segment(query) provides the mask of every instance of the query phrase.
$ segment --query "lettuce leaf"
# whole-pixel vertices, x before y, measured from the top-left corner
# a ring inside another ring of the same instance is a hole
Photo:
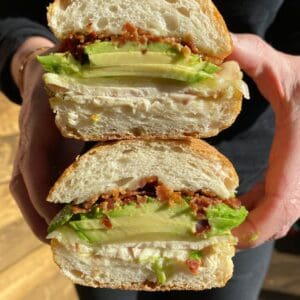
[[[66,205],[52,220],[48,228],[48,233],[50,233],[55,230],[61,227],[67,223],[71,220],[74,214],[73,213],[70,205]]]
[[[208,220],[208,222],[211,227],[211,231],[214,235],[223,233],[227,232],[243,223],[247,217],[248,213],[245,207],[242,207],[238,209],[232,208],[222,202],[221,204],[211,206],[207,209],[206,213]]]

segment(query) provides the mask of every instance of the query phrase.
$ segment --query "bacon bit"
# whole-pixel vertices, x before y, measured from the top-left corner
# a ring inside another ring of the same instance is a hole
[[[191,34],[187,34],[184,38],[182,42],[182,44],[188,46],[194,54],[195,53],[199,53],[199,51],[195,44],[193,40],[193,38]]]
[[[182,203],[183,199],[182,200],[181,193],[179,192],[172,192],[170,199],[171,203]]]
[[[107,216],[105,216],[101,219],[103,220],[101,221],[104,226],[108,229],[111,229],[112,228],[112,224],[110,220]]]
[[[206,196],[212,198],[217,198],[217,195],[214,193],[206,189],[202,189],[202,190],[196,192],[204,196]]]
[[[108,211],[108,202],[104,201],[105,202],[101,202],[99,205],[99,206],[104,212]]]
[[[186,264],[189,270],[193,275],[197,275],[200,267],[201,266],[201,262],[200,260],[192,259],[187,259],[186,262]]]
[[[181,51],[185,58],[189,57],[191,54],[191,50],[188,46],[184,46]]]
[[[197,54],[207,60],[219,64],[223,63],[219,59],[204,55],[201,55],[200,51],[194,43],[191,34],[183,38],[179,38],[162,36],[155,36],[149,32],[136,27],[130,23],[125,23],[122,29],[122,34],[118,35],[110,35],[106,32],[97,33],[93,30],[87,34],[77,33],[70,33],[67,38],[63,40],[59,48],[59,52],[63,52],[70,51],[74,57],[83,63],[86,62],[87,58],[84,52],[84,46],[97,41],[111,41],[115,43],[119,46],[123,45],[128,42],[135,42],[143,45],[147,45],[151,43],[164,43],[169,44],[172,46],[184,55],[192,53]],[[86,26],[88,31],[92,30],[92,24],[88,23]]]
[[[112,198],[115,200],[119,199],[120,195],[120,193],[118,189],[114,189],[112,192]]]
[[[116,204],[117,200],[116,202],[113,198],[111,198],[107,200],[107,210],[113,210],[115,208]]]
[[[91,209],[94,204],[96,203],[99,198],[99,196],[96,196],[92,197],[83,203],[83,204],[84,209],[88,209],[87,210]]]
[[[129,34],[131,37],[136,38],[138,37],[138,29],[132,24],[128,22],[129,23],[124,24],[123,28],[122,29],[123,33],[125,34]]]
[[[146,202],[146,197],[144,196],[137,195],[136,198],[136,202],[138,205],[139,207],[140,205],[141,204]]]
[[[195,235],[198,236],[202,235],[203,233],[207,231],[211,228],[208,222],[208,220],[202,220],[198,221],[198,222],[196,226],[196,230]]]
[[[157,185],[158,181],[158,177],[156,176],[149,176],[151,177],[146,177],[140,180],[139,185],[142,189],[146,184],[153,184]]]
[[[241,207],[241,203],[239,199],[237,198],[229,198],[231,199],[226,199],[222,201],[225,204],[231,207],[232,208],[239,209]]]
[[[163,185],[160,185],[156,187],[156,194],[159,200],[166,202],[169,202],[170,197],[172,193],[172,190],[167,187]]]
[[[181,193],[179,192],[175,192],[171,189],[163,185],[160,185],[156,187],[156,194],[158,199],[164,202],[166,202],[170,205],[174,204],[175,203],[181,203],[182,201]]]
[[[190,202],[190,206],[192,210],[196,213],[197,217],[199,217],[199,221],[203,219],[203,214],[205,217],[205,210],[211,205],[215,205],[223,202],[221,199],[217,198],[212,198],[205,196],[197,194],[195,194]]]
[[[192,191],[187,189],[183,189],[182,191],[181,189],[181,195],[184,197],[190,197],[194,196],[195,192]]]
[[[235,198],[223,200],[219,198],[213,193],[206,190],[202,191],[193,192],[189,190],[174,191],[166,186],[161,182],[159,180],[157,176],[149,176],[149,177],[142,179],[137,190],[122,190],[116,189],[103,194],[99,197],[95,196],[89,199],[82,204],[72,206],[73,214],[86,213],[90,212],[93,208],[98,207],[102,209],[105,212],[112,210],[117,206],[123,206],[134,202],[138,207],[143,203],[147,202],[147,197],[152,197],[163,203],[167,203],[170,205],[184,201],[182,197],[190,197],[191,199],[189,202],[190,207],[199,221],[196,233],[198,236],[210,228],[208,222],[207,224],[206,210],[210,205],[215,205],[221,203],[223,203],[237,209],[241,207],[239,199]]]
[[[74,214],[87,213],[91,210],[83,208],[82,208],[79,206],[73,205],[72,204],[71,209]]]

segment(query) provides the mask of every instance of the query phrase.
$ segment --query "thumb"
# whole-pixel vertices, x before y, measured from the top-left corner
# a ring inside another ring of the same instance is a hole
[[[272,57],[276,51],[270,46],[266,43],[258,36],[251,34],[231,34],[234,45],[234,49],[232,53],[228,59],[235,60],[239,63],[241,67],[248,75],[254,79],[262,72],[266,69],[266,65],[268,65]]]
[[[237,61],[241,67],[254,81],[262,94],[272,105],[275,110],[276,103],[278,103],[278,99],[284,99],[284,89],[282,83],[282,79],[284,76],[288,76],[288,61],[283,53],[277,51],[259,37],[251,34],[232,34],[232,36],[234,47],[233,53],[229,57],[229,59]]]
[[[255,247],[265,242],[270,240],[274,240],[283,236],[286,234],[289,228],[288,224],[285,221],[283,214],[283,208],[281,199],[271,198],[268,199],[266,196],[263,198],[254,199],[256,202],[256,207],[250,211],[246,221],[237,228],[233,230],[233,233],[239,240],[238,248],[248,248]]]

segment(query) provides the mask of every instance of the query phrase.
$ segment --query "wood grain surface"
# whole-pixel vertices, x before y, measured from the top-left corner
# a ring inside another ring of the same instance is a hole
[[[54,264],[49,246],[42,244],[31,232],[28,226],[24,221],[18,208],[9,192],[8,184],[11,176],[13,159],[18,141],[18,119],[19,107],[11,103],[0,94],[0,300],[78,300],[73,284],[67,279],[61,275],[56,265]]]

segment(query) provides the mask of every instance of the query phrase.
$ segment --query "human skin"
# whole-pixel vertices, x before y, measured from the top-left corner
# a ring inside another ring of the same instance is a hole
[[[261,93],[269,102],[274,111],[276,124],[274,137],[269,160],[269,165],[265,175],[264,182],[258,184],[251,191],[240,198],[242,202],[250,212],[246,221],[238,228],[234,230],[234,234],[239,238],[239,248],[247,248],[257,246],[268,240],[274,240],[285,236],[292,225],[300,216],[300,122],[300,56],[287,55],[275,50],[261,39],[254,35],[243,35],[233,35],[234,51],[230,58],[238,61],[242,69],[253,79]]]
[[[276,118],[276,129],[268,169],[265,176],[265,181],[259,184],[248,193],[242,196],[241,200],[246,206],[250,212],[246,222],[233,231],[239,239],[239,248],[247,248],[257,246],[266,241],[275,239],[284,236],[300,215],[300,141],[299,137],[300,127],[300,76],[298,72],[300,68],[300,57],[292,56],[278,52],[254,35],[233,35],[235,49],[230,58],[238,61],[244,70],[256,83],[261,93],[270,103],[274,110]],[[33,57],[29,59],[23,74],[23,85],[18,70],[27,55],[36,49],[44,46],[53,47],[52,43],[43,38],[34,37],[27,40],[16,53],[12,61],[11,68],[14,79],[19,87],[25,86],[21,91],[23,102],[20,117],[20,142],[15,161],[13,176],[10,187],[11,191],[32,231],[43,241],[45,240],[47,224],[61,207],[45,202],[48,192],[58,176],[75,158],[81,151],[84,146],[83,142],[63,138],[56,127],[54,121],[54,117],[49,106],[49,101],[42,82],[42,68]]]
[[[59,175],[75,158],[80,153],[84,143],[77,141],[63,138],[55,125],[53,114],[49,105],[48,95],[45,90],[42,78],[43,71],[40,65],[34,57],[28,55],[37,49],[43,47],[48,47],[53,48],[54,44],[45,38],[39,37],[32,37],[25,41],[13,57],[11,65],[11,72],[16,83],[19,88],[23,101],[19,117],[20,137],[17,153],[15,158],[13,174],[10,186],[11,192],[15,199],[26,221],[39,239],[46,242],[47,229],[47,225],[56,213],[60,210],[61,206],[52,204],[45,201],[49,190]],[[23,73],[23,79],[20,78],[20,66],[29,58]]]

